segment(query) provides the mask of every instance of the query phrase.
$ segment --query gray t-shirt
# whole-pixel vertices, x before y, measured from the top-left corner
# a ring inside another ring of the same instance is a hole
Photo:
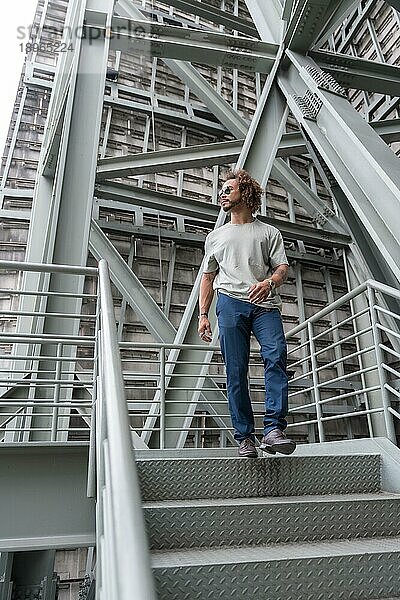
[[[218,271],[213,284],[214,289],[229,296],[250,302],[248,296],[250,286],[264,280],[272,275],[274,268],[281,264],[288,264],[281,233],[274,227],[255,218],[254,222],[243,224],[236,224],[228,223],[210,232],[206,239],[205,246],[205,259],[203,271],[205,273]],[[267,308],[281,308],[282,303],[279,295],[274,289],[268,299],[258,305]]]

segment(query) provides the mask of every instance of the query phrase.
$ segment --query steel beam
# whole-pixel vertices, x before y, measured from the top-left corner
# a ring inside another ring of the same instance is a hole
[[[307,53],[317,39],[322,36],[322,40],[326,40],[333,31],[338,28],[343,21],[353,12],[359,3],[357,0],[298,0],[294,7],[285,36],[285,44],[291,51],[302,53]]]
[[[400,12],[400,0],[386,0],[386,2],[390,5],[396,10],[399,12]]]
[[[279,182],[303,207],[306,211],[308,215],[312,216],[314,222],[324,228],[328,226],[334,231],[347,235],[349,233],[345,225],[335,214],[326,203],[321,200],[318,195],[309,188],[305,183],[287,164],[283,159],[276,159],[270,175]]]
[[[73,265],[86,265],[95,176],[109,45],[109,39],[88,40],[77,37],[74,41],[75,58],[73,76],[70,81],[56,171],[54,180],[43,175],[47,154],[47,145],[43,146],[38,171],[26,257],[27,262]],[[54,273],[50,278],[41,274],[29,273],[24,276],[22,289],[46,291],[49,287],[54,290],[82,293],[85,277],[78,275],[63,276]],[[45,139],[49,140],[61,106],[64,101],[66,74],[58,69],[47,121]],[[64,335],[78,335],[79,319],[59,320],[48,318],[38,325],[43,332]],[[47,312],[80,314],[81,301],[51,296],[46,303]],[[98,10],[103,26],[110,25],[114,0],[91,0],[90,5]],[[17,332],[36,332],[37,322],[30,317],[19,317],[17,325]],[[23,297],[21,311],[32,312],[43,306],[43,298],[37,301],[34,296]],[[83,23],[84,9],[81,2],[72,2],[70,15],[76,15],[68,25]],[[37,427],[52,425],[48,417],[40,417],[41,408],[34,411]],[[43,432],[30,433],[31,440],[42,440],[48,435]],[[17,346],[19,356],[29,349]],[[74,359],[74,350],[71,346],[71,364]]]
[[[75,51],[62,52],[55,69],[55,75],[49,109],[47,124],[42,143],[41,153],[43,158],[40,165],[41,173],[46,176],[54,176],[61,144],[62,132],[66,125],[66,121],[65,117],[66,113],[67,97],[76,75],[73,71],[74,67],[74,60],[78,49]],[[76,32],[82,22],[83,15],[81,2],[70,2],[67,8],[65,34],[64,40],[68,46],[71,42],[75,49],[78,45],[76,40],[72,40],[72,32]],[[39,69],[44,72],[50,72],[48,66],[42,64]],[[37,63],[32,63],[32,73]]]
[[[245,141],[237,164],[238,168],[245,168],[255,177],[265,184],[268,180],[286,120],[287,109],[282,100],[281,94],[273,83],[275,74],[279,64],[279,55],[265,85],[261,98]],[[199,399],[199,391],[194,391],[189,399],[185,390],[188,380],[184,381],[178,376],[171,376],[170,382],[174,388],[182,388],[182,390],[166,390],[167,413],[184,412],[186,407],[186,417],[175,417],[170,419],[176,431],[167,431],[165,437],[167,447],[184,447],[187,435],[187,429],[191,424]],[[202,269],[200,268],[177,333],[175,343],[198,343],[197,326],[198,328],[197,311],[198,294],[202,277]],[[203,364],[191,366],[189,371],[187,365],[193,361],[193,352],[184,350],[180,352],[172,351],[172,360],[177,360],[178,356],[183,363],[178,373],[185,372],[194,376],[189,379],[191,388],[201,391],[212,355],[210,352],[205,352]],[[219,331],[213,309],[210,313],[210,319],[215,338]],[[221,209],[214,227],[218,227],[224,223],[226,216]],[[176,404],[174,400],[186,400],[187,404]],[[268,117],[274,125],[268,128]],[[151,426],[151,419],[145,426]],[[262,154],[260,158],[258,151]]]
[[[275,44],[260,41],[253,38],[239,37],[206,30],[191,29],[151,22],[146,20],[135,20],[122,17],[113,17],[110,34],[111,42],[111,50],[132,51],[148,56],[153,56],[164,59],[168,58],[221,66],[225,68],[235,68],[246,71],[268,73],[274,64],[277,48]],[[105,37],[105,29],[96,23],[97,16],[93,11],[87,10],[85,14],[87,34],[89,38],[94,36]]]
[[[199,73],[197,69],[188,62],[170,59],[164,59],[163,61],[193,92],[209,109],[214,116],[237,138],[241,138],[246,135],[248,128],[248,123],[218,94],[213,86]],[[128,0],[118,0],[116,7],[116,11],[119,15],[127,17],[131,19],[143,19],[144,15],[133,3]]]
[[[134,274],[96,223],[92,220],[89,249],[97,259],[105,258],[108,263],[112,280],[123,296],[139,316],[144,324],[156,340],[162,343],[175,343],[177,332],[167,317]],[[206,377],[206,388],[214,387],[215,391],[200,392],[202,401],[212,406],[214,401],[224,399],[223,393],[211,378]],[[154,426],[159,414],[159,403],[154,403],[151,408],[150,415],[146,421],[148,426]],[[150,438],[151,432],[147,431],[142,434],[141,442],[147,444]],[[225,428],[226,424],[224,420],[221,424]],[[157,393],[155,400],[159,399],[159,393]],[[186,380],[185,385],[189,385]]]
[[[261,39],[269,41],[270,40],[277,44],[280,44],[282,39],[284,24],[281,17],[282,15],[282,7],[279,0],[270,0],[266,2],[263,0],[245,0],[247,8],[260,35]]]
[[[243,140],[235,140],[231,141],[207,144],[186,148],[181,148],[116,157],[103,159],[98,162],[97,179],[100,180],[131,176],[137,176],[143,174],[201,167],[235,162],[241,150]]]
[[[304,53],[308,51],[325,22],[325,16],[330,5],[335,4],[330,0],[298,0],[294,7],[284,38],[285,47],[289,48],[294,51]]]
[[[118,184],[108,185],[102,184],[97,186],[96,191],[97,197],[126,203],[127,211],[130,205],[147,208],[158,211],[162,214],[181,215],[189,219],[197,221],[200,225],[206,222],[215,225],[221,210],[214,204],[193,200],[183,197],[177,197],[170,194],[156,192],[143,188]],[[296,240],[301,239],[306,243],[320,247],[331,247],[344,248],[352,241],[349,235],[342,233],[303,225],[260,215],[259,218],[277,227],[286,238]],[[185,239],[185,233],[181,239]]]
[[[110,96],[106,95],[104,98],[104,104],[113,107],[127,110],[141,114],[150,115],[154,114],[155,118],[165,121],[199,130],[208,133],[215,135],[224,135],[226,132],[226,128],[218,122],[181,112],[163,108],[147,103],[141,102],[137,102],[124,98],[120,98],[117,96]]]
[[[318,47],[322,46],[335,31],[340,27],[347,17],[351,16],[360,4],[360,0],[342,0],[338,2],[332,2],[324,18],[323,28],[321,29],[317,39],[317,43]]]
[[[362,252],[363,258],[369,270],[368,277],[375,279],[393,287],[397,287],[399,283],[388,265],[379,259],[380,250],[376,243],[371,237],[363,226],[357,213],[348,201],[346,196],[336,180],[332,175],[319,153],[313,145],[311,141],[308,141],[309,152],[323,180],[325,186],[335,200],[338,207],[343,215],[345,221],[352,232],[359,248]],[[389,307],[393,312],[398,312],[398,303],[388,298]]]
[[[175,336],[175,329],[156,303],[135,275],[97,224],[93,220],[91,226],[89,248],[94,257],[98,260],[102,258],[107,260],[112,280],[123,296],[138,315],[146,327],[157,341],[162,342],[172,342]]]
[[[222,25],[228,29],[239,32],[247,36],[251,36],[258,37],[258,33],[256,28],[252,22],[246,19],[234,15],[226,11],[221,10],[204,1],[200,2],[196,0],[169,0],[169,5],[182,11],[185,13],[198,15],[204,19],[217,24]]]
[[[212,204],[188,198],[176,196],[162,192],[158,192],[145,188],[141,188],[137,186],[118,184],[109,184],[103,183],[96,186],[96,197],[105,199],[122,202],[140,207],[149,208],[173,215],[181,215],[191,219],[213,223],[217,220],[218,207]]]
[[[352,56],[319,50],[308,53],[324,71],[329,73],[342,85],[347,88],[352,88],[394,96],[400,96],[400,67],[379,62],[364,59]]]
[[[251,170],[252,176],[258,180],[263,188],[267,188],[266,187],[286,123],[288,114],[288,108],[280,91],[276,85],[272,83],[272,76],[269,82],[266,83],[258,106],[255,113],[237,163],[237,167],[242,168],[246,164],[251,165]],[[265,215],[265,201],[264,199],[262,211]],[[267,147],[269,150],[268,154],[264,153]],[[275,66],[275,73],[278,63],[278,59]]]
[[[382,266],[388,265],[395,278],[400,282],[400,237],[397,223],[400,210],[400,183],[399,160],[395,155],[341,94],[340,88],[331,76],[321,71],[311,58],[298,55],[289,51],[288,56],[292,64],[288,72],[280,74],[279,83],[296,118],[302,125],[321,155],[343,191],[365,230],[379,249],[378,259]],[[357,232],[353,231],[354,238],[357,242]],[[376,196],[379,189],[379,200]]]
[[[197,247],[198,248],[204,248],[205,234],[184,233],[166,229],[159,231],[157,227],[143,226],[135,226],[128,223],[121,223],[101,220],[95,222],[103,231],[107,231],[111,233],[118,234],[135,235],[138,239],[150,240],[157,241],[160,236],[163,241],[175,243],[177,245]],[[307,264],[313,264],[321,266],[333,266],[337,268],[342,268],[342,261],[337,259],[318,254],[311,254],[305,250],[301,252],[295,250],[287,249],[286,253],[289,259]],[[336,246],[329,242],[325,246],[331,248]],[[288,239],[286,232],[284,237]],[[319,246],[316,242],[313,246]]]

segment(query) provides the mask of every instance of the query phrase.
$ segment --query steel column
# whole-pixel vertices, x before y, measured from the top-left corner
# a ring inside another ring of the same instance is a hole
[[[321,71],[311,59],[287,52],[292,64],[288,72],[279,76],[279,83],[293,112],[315,145],[345,194],[348,202],[357,214],[363,227],[379,249],[377,257],[383,267],[386,263],[400,282],[400,236],[396,225],[400,208],[400,185],[399,160],[348,102],[340,93],[340,89],[330,76]],[[380,201],[376,196],[376,190],[380,190]],[[353,232],[356,241],[357,232]]]

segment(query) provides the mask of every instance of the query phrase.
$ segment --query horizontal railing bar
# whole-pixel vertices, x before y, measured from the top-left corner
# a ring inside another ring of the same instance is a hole
[[[316,387],[321,387],[326,386],[333,383],[344,380],[349,379],[354,376],[369,372],[378,368],[377,365],[371,365],[373,366],[363,368],[353,372],[351,372],[323,382],[319,382]]]
[[[308,327],[308,323],[314,323],[335,310],[346,304],[355,297],[365,291],[369,286],[375,289],[395,298],[400,299],[400,292],[373,280],[368,280],[361,284],[328,306],[322,309],[291,330],[285,335],[287,340]]]
[[[322,349],[315,352],[315,356],[319,356],[319,355],[329,351],[351,340],[367,333],[372,330],[372,326],[369,326],[360,331],[354,333],[349,336],[331,344],[327,346]]]
[[[54,273],[74,274],[81,275],[91,275],[98,276],[98,269],[94,267],[83,267],[67,265],[48,264],[36,263],[30,263],[14,261],[8,261],[0,260],[0,270],[25,271],[35,272]]]
[[[62,384],[62,387],[66,387],[75,386],[80,387],[84,386],[84,387],[93,385],[93,380],[83,381],[76,381],[45,379],[12,379],[0,378],[0,383],[7,384],[11,384],[4,387],[8,387],[21,384],[25,386],[45,386],[49,387],[55,384]]]
[[[309,419],[311,420],[297,422],[293,423],[288,423],[287,427],[289,428],[292,427],[303,426],[312,424],[316,424],[318,423],[318,419]]]
[[[374,289],[383,293],[399,300],[400,300],[400,291],[375,280],[369,280],[365,283]]]
[[[78,408],[92,408],[92,402],[70,401],[66,402],[62,401],[58,402],[53,402],[31,401],[23,402],[19,400],[12,402],[0,401],[0,407],[12,407],[12,406],[24,408],[27,407],[55,407]],[[0,412],[0,416],[4,413]]]
[[[379,305],[374,305],[373,308],[377,311],[385,314],[396,319],[400,320],[400,315],[389,310],[383,307],[377,306]]]
[[[362,355],[373,350],[375,350],[375,346],[370,346],[368,347],[363,349],[359,351],[352,353],[349,355],[343,356],[338,359],[337,359],[319,367],[318,366],[316,370],[317,372],[331,367],[336,365],[349,359],[357,357]]]
[[[30,344],[34,343],[37,344],[62,344],[66,346],[93,346],[95,342],[95,338],[91,336],[81,336],[57,337],[50,334],[40,336],[36,334],[14,335],[0,333],[0,344],[19,344],[23,343]]]
[[[313,315],[291,330],[286,334],[286,340],[308,327],[308,323],[314,323],[335,310],[341,306],[347,303],[352,299],[358,295],[366,290],[369,283],[368,281],[361,284],[328,306],[322,309]]]
[[[289,350],[288,351],[288,356],[292,353],[301,349],[305,347],[310,344],[309,340],[308,340],[304,342],[298,345],[297,345],[293,348]]]
[[[307,356],[300,359],[293,363],[288,365],[288,368],[292,369],[295,368],[301,364],[311,359],[311,357],[312,356],[308,355]]]
[[[363,411],[356,411],[351,413],[347,413],[339,415],[336,415],[324,417],[321,418],[322,421],[326,421],[338,419],[342,419],[357,416],[363,416],[379,412],[383,412],[384,408],[376,408],[374,409],[370,409]]]
[[[387,352],[400,359],[400,353],[396,352],[394,349],[390,348],[384,344],[380,343],[379,346],[382,349],[386,352]]]
[[[12,368],[12,373],[24,373],[32,375],[36,375],[48,373],[55,373],[57,368],[44,370],[28,369],[16,369]],[[62,375],[87,375],[93,372],[85,369],[84,371],[62,371]],[[10,369],[0,369],[0,373],[10,373]],[[73,362],[73,359],[69,359],[70,362]]]
[[[52,427],[42,428],[37,427],[19,428],[8,428],[8,427],[3,430],[6,432],[40,432],[38,431],[46,432],[50,432]],[[85,428],[57,428],[57,432],[73,432],[71,431],[84,432],[89,433],[90,431],[89,427]],[[40,417],[40,414],[36,414],[35,417]],[[25,415],[20,415],[21,418]],[[0,425],[0,431],[2,428]]]
[[[220,346],[209,346],[197,344],[174,344],[160,343],[150,342],[145,344],[142,342],[129,342],[123,341],[119,342],[119,346],[122,350],[131,349],[159,349],[163,348],[168,349],[187,349],[200,351],[207,352],[211,351],[220,352]]]
[[[400,419],[400,413],[399,413],[394,409],[390,406],[388,408],[389,412],[395,416],[396,416],[397,419]]]
[[[20,355],[6,354],[4,355],[0,355],[0,360],[8,360],[12,361],[21,360],[29,360],[42,362],[48,360],[56,362],[77,362],[88,361],[93,362],[95,359],[92,357],[66,357],[62,356],[60,357],[56,356],[44,355]]]
[[[308,408],[316,408],[316,404],[315,401],[301,405],[296,406],[289,408],[288,412],[290,413],[302,410]]]
[[[82,294],[70,292],[61,292],[51,291],[45,292],[30,290],[22,290],[6,288],[0,288],[0,293],[8,294],[13,295],[36,296],[52,296],[69,298],[90,299],[96,299],[99,297],[95,294],[88,294],[82,293]]]
[[[400,377],[400,373],[395,369],[394,368],[389,366],[384,363],[381,364],[382,368],[391,373],[397,377]]]
[[[8,311],[0,310],[0,316],[15,316],[17,317],[22,316],[47,317],[70,318],[84,320],[96,320],[97,316],[92,314],[91,315],[87,314],[80,313],[76,314],[60,313],[40,312],[31,311]]]
[[[18,414],[9,412],[2,412],[1,411],[0,416],[11,416],[14,418],[41,417],[51,418],[53,417],[53,413],[32,413],[28,414],[22,413]],[[69,417],[71,415],[59,414],[55,417],[58,419],[66,417]],[[78,415],[74,415],[72,416],[76,416]],[[1,427],[3,424],[0,425]]]
[[[297,381],[305,378],[310,375],[312,375],[313,371],[311,370],[309,371],[304,373],[296,377],[289,380],[291,384],[292,384]]]
[[[373,386],[366,388],[361,388],[352,392],[347,393],[340,395],[339,395],[325,399],[320,400],[319,404],[324,404],[330,402],[334,400],[347,398],[363,394],[367,392],[379,390],[381,389],[381,385],[375,385],[377,386]]]
[[[12,417],[7,419],[3,422],[1,423],[1,427],[3,428],[7,425],[12,422],[14,418],[18,418],[21,414],[24,409],[24,407],[20,407],[17,411],[13,413]]]
[[[195,413],[194,415],[193,413],[193,418],[197,418],[214,419],[217,417],[211,414]],[[168,414],[168,418],[179,417],[188,417],[187,413],[170,413],[172,414]],[[139,414],[135,413],[134,416],[137,417],[148,417],[150,413],[141,413]],[[228,414],[218,414],[218,418],[230,418],[230,414],[226,413]],[[262,417],[264,413],[259,412],[261,413],[257,413],[253,416],[261,418]],[[160,416],[158,415],[151,415],[154,416]]]
[[[384,387],[399,398],[400,398],[400,392],[395,389],[387,383],[385,383]]]
[[[353,321],[369,311],[369,307],[367,307],[354,314],[341,321],[335,325],[314,336],[313,339],[316,340],[325,335],[332,332],[346,324],[351,321]]]
[[[314,389],[314,386],[310,386],[312,387],[304,388],[303,388],[294,392],[289,393],[288,396],[290,398],[297,395],[310,391]]]
[[[376,327],[385,332],[391,335],[393,335],[399,339],[400,339],[400,334],[378,323],[377,322]]]

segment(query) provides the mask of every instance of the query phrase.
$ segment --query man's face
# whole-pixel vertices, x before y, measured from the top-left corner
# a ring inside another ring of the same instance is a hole
[[[241,202],[241,195],[239,189],[239,184],[236,179],[232,179],[225,182],[224,183],[218,195],[219,197],[219,201],[224,212],[228,212],[235,206],[239,205]]]

